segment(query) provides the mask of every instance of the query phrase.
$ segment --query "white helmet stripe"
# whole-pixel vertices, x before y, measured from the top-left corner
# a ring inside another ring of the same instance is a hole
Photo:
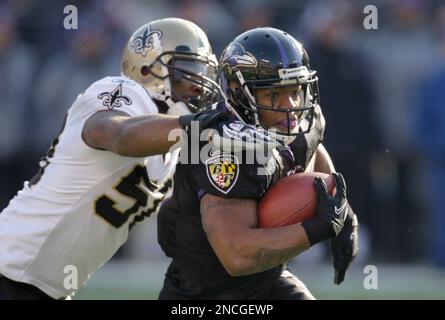
[[[249,88],[246,86],[244,86],[245,82],[244,78],[241,72],[242,71],[237,70],[236,73],[238,80],[241,86],[247,94],[249,97],[249,99],[255,103],[252,105],[251,103],[250,107],[254,110],[257,111],[257,109],[255,105],[254,104],[256,104],[256,100],[255,98],[250,92]],[[255,125],[260,126],[260,124],[258,116],[258,112],[254,112]]]

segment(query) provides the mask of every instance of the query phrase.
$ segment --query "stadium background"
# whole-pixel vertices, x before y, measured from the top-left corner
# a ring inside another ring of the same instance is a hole
[[[206,30],[217,57],[232,38],[246,29],[258,26],[273,26],[287,31],[303,42],[309,52],[312,67],[318,71],[320,79],[321,103],[327,122],[326,145],[338,169],[345,175],[349,188],[349,198],[361,221],[360,254],[344,284],[339,287],[333,286],[333,272],[326,247],[320,245],[290,262],[291,267],[319,299],[361,298],[365,299],[410,298],[445,298],[445,210],[439,207],[445,193],[445,95],[445,5],[440,1],[404,0],[372,1],[334,0],[328,1],[170,0],[71,0],[0,0],[0,209],[6,206],[9,200],[36,171],[38,161],[60,129],[64,114],[79,93],[96,80],[107,75],[118,75],[121,50],[128,37],[136,27],[154,19],[172,16],[187,18]],[[156,217],[151,217],[147,222],[134,228],[129,241],[108,264],[98,271],[75,298],[81,299],[155,299],[168,263],[156,242]],[[63,26],[65,5],[76,5],[79,15],[78,30],[66,30]],[[363,9],[368,3],[378,8],[378,30],[366,30],[363,25],[365,15]],[[365,265],[375,265],[378,271],[378,290],[365,290]]]

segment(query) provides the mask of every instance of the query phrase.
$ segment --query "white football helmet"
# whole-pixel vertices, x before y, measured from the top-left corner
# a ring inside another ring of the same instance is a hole
[[[176,102],[181,101],[193,112],[202,110],[217,100],[220,88],[216,82],[218,63],[206,35],[201,28],[189,21],[177,18],[167,18],[153,21],[142,26],[134,32],[124,49],[121,66],[122,74],[136,81],[145,87],[153,98],[165,102],[169,107],[173,108]],[[197,96],[182,98],[175,94],[174,83],[179,81],[187,81],[200,88],[201,93]]]

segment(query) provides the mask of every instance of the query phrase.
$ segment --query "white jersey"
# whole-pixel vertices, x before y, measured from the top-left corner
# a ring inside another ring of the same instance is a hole
[[[0,215],[0,273],[12,280],[32,284],[55,299],[69,296],[88,280],[89,276],[111,257],[127,239],[130,226],[156,211],[171,180],[177,157],[177,152],[167,155],[165,163],[162,156],[143,158],[124,157],[107,151],[93,149],[86,145],[81,136],[83,125],[90,116],[100,110],[119,110],[135,116],[158,113],[158,109],[144,88],[135,82],[122,77],[107,77],[96,82],[77,98],[67,113],[63,131],[53,143],[46,159],[42,160],[40,175],[27,182]]]

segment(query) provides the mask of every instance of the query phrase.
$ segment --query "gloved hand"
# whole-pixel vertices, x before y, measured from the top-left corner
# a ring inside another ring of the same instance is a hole
[[[326,184],[322,178],[315,178],[314,183],[317,192],[316,213],[314,218],[307,220],[302,223],[308,237],[311,246],[317,243],[334,237],[339,234],[343,227],[347,211],[346,186],[343,176],[339,173],[332,173],[332,175],[336,184],[336,196],[331,196],[328,192]]]
[[[194,163],[198,163],[200,154],[199,149],[199,144],[204,141],[201,139],[206,139],[208,140],[214,130],[211,129],[213,123],[224,117],[228,117],[228,113],[213,109],[185,115],[179,117],[179,124],[183,129],[180,143],[174,146],[181,146],[180,162],[189,164]],[[206,137],[202,137],[202,132],[207,129],[209,129],[208,136]]]
[[[196,124],[199,132],[211,126],[211,124],[222,117],[226,117],[228,113],[213,109],[209,109],[211,110],[206,110],[198,113],[194,113],[180,116],[179,119],[179,124],[188,132],[190,132],[194,122]]]
[[[343,229],[340,232],[337,237],[330,240],[330,250],[335,272],[334,283],[338,285],[344,280],[345,274],[358,252],[358,228],[359,226],[357,217],[348,203],[347,206],[347,214]]]

